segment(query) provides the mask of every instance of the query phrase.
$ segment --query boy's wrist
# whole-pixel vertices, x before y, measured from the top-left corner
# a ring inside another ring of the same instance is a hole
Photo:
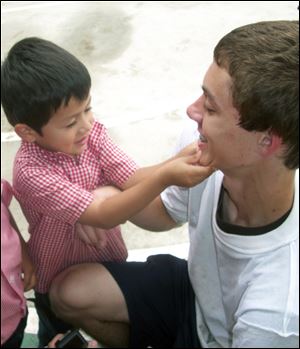
[[[163,163],[162,163],[160,167],[155,171],[153,175],[156,177],[156,180],[161,190],[162,191],[172,184],[172,179],[169,172],[168,168],[168,164],[173,160],[170,159]]]

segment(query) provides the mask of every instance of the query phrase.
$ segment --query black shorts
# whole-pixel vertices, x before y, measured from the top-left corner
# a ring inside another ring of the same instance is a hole
[[[198,338],[196,325],[195,302],[195,296],[188,276],[187,261],[170,255],[156,255],[148,257],[147,262],[106,262],[102,263],[112,275],[123,292],[127,304],[130,324],[130,347],[148,347],[198,348],[201,347]]]

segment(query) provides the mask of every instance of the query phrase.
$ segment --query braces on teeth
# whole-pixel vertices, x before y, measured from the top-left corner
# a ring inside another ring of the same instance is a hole
[[[206,142],[206,139],[203,135],[199,134],[199,140],[202,142]]]

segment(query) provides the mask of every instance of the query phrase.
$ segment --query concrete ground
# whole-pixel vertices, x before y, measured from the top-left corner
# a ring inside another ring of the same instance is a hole
[[[96,118],[106,125],[113,139],[142,166],[156,163],[165,159],[170,155],[186,119],[186,107],[200,95],[203,76],[212,60],[213,49],[220,38],[235,27],[258,21],[285,19],[298,19],[298,1],[246,1],[240,2],[224,1],[54,1],[1,1],[1,56],[3,60],[12,45],[19,40],[29,36],[37,36],[53,41],[76,55],[88,68],[92,77],[92,104]],[[186,225],[172,232],[158,233],[151,233],[136,227],[129,222],[123,225],[124,238],[130,251],[130,258],[141,260],[151,253],[170,252],[186,258],[188,246],[188,235]],[[12,162],[19,142],[1,109],[1,176],[11,181]],[[27,224],[16,202],[13,202],[12,209],[22,233],[27,240]],[[35,317],[32,326],[36,327]]]

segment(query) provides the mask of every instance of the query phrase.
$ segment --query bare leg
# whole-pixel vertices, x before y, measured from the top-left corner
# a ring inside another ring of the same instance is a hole
[[[50,292],[50,298],[53,309],[57,315],[66,321],[85,330],[89,334],[101,343],[113,347],[124,347],[128,346],[129,332],[129,321],[126,303],[123,295],[119,287],[108,271],[100,264],[87,263],[70,267],[57,276],[52,284]]]

